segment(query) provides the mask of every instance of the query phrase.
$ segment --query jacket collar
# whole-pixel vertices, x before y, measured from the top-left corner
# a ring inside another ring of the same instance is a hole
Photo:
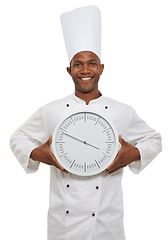
[[[86,105],[86,102],[75,95],[75,93],[73,93],[72,96],[75,101],[76,102]],[[89,105],[101,102],[103,99],[102,93],[101,96],[97,98],[90,101],[88,105]]]

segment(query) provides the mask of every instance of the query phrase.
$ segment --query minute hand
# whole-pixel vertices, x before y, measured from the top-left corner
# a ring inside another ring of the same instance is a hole
[[[85,144],[93,147],[99,150],[99,148],[91,144],[76,137],[68,133],[64,132],[62,132],[66,135],[72,137],[72,138],[77,140]]]
[[[74,135],[68,134],[70,133],[63,132],[64,134],[73,138],[83,143],[84,143],[86,142],[78,138],[73,136]]]

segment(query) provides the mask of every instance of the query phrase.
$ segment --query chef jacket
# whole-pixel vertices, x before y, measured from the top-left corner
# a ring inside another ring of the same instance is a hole
[[[50,166],[50,196],[48,216],[48,240],[73,240],[77,239],[86,240],[125,240],[123,221],[123,202],[121,182],[123,173],[123,168],[109,175],[101,173],[93,176],[78,176],[71,173],[67,174],[53,166]],[[138,173],[148,165],[161,150],[161,136],[148,126],[144,121],[139,118],[133,108],[129,106],[106,97],[102,96],[94,100],[90,101],[88,105],[74,94],[60,100],[57,100],[42,107],[38,111],[33,114],[31,118],[24,123],[11,137],[11,148],[20,163],[27,173],[32,173],[38,170],[39,162],[33,161],[30,157],[32,150],[37,147],[46,142],[52,134],[57,123],[67,115],[77,111],[97,111],[102,112],[103,116],[107,116],[114,123],[119,135],[122,135],[123,139],[139,149],[141,160],[133,162],[128,166],[134,173]]]

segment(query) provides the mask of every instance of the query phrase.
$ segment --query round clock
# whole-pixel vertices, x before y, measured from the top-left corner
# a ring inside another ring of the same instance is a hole
[[[77,112],[70,115],[61,121],[56,127],[53,133],[51,148],[52,151],[57,160],[67,171],[80,176],[89,176],[97,174],[101,172],[107,168],[111,163],[114,159],[119,149],[120,145],[118,139],[118,135],[115,127],[111,121],[107,120],[107,118],[95,112],[84,111],[82,112]]]

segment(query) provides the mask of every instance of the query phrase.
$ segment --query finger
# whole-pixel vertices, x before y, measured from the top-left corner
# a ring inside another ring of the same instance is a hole
[[[57,161],[54,165],[55,167],[66,173],[70,173],[65,169],[64,169]]]
[[[52,155],[53,163],[54,161],[54,166],[61,170],[62,171],[66,173],[70,173],[65,169],[64,170],[64,166],[63,168],[62,166],[56,159],[51,150]],[[51,145],[52,141],[52,135],[49,135],[49,139],[48,141],[49,147]]]
[[[113,172],[121,168],[123,166],[119,164],[117,164],[113,166],[112,167],[107,169],[108,174],[109,172]]]
[[[115,160],[106,168],[107,169],[102,172],[104,173],[113,171],[111,172],[113,172],[122,167],[121,163],[119,162],[117,156],[116,156]]]
[[[119,167],[117,162],[114,162],[106,168],[103,172],[104,173],[108,172]]]
[[[52,162],[54,165],[55,166],[61,170],[64,171],[64,169],[61,165],[57,160],[51,150],[50,148],[50,150]],[[49,145],[50,146],[52,142],[52,135],[49,135],[48,143]]]
[[[123,163],[121,163],[113,167],[111,167],[108,171],[108,173],[111,174],[113,172],[118,170],[127,166],[127,164]]]
[[[56,167],[62,171],[65,171],[63,172],[68,173],[68,171],[63,167],[62,166],[57,160],[53,154],[52,152],[52,161],[55,167]]]
[[[104,173],[108,172],[111,168],[115,168],[115,167],[117,164],[117,160],[119,153],[118,153],[113,161],[103,172]]]
[[[48,141],[46,143],[50,149],[50,146],[52,142],[52,136],[50,134]]]
[[[48,141],[49,147],[51,145],[52,141],[52,135],[49,135],[49,139]]]
[[[119,141],[121,145],[122,146],[125,142],[125,141],[122,137],[122,135],[119,135]]]
[[[119,167],[118,168],[108,172],[108,174],[112,174],[112,173],[121,169],[122,168],[124,167],[121,166]]]
[[[119,142],[122,143],[122,135],[119,135],[118,139],[119,137]]]
[[[62,167],[62,165],[57,161],[55,157],[54,157],[53,161],[55,166],[61,170],[64,171],[64,167]]]

